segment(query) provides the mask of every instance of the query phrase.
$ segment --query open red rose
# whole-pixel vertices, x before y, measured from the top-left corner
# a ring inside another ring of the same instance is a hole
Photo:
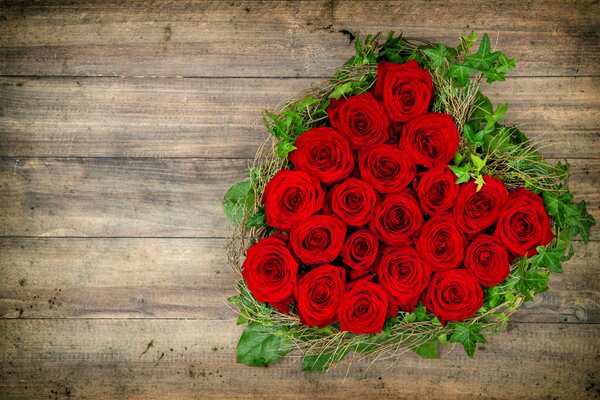
[[[495,223],[504,205],[508,199],[508,193],[502,181],[487,175],[483,177],[485,183],[478,192],[477,185],[474,180],[461,184],[461,188],[459,192],[454,210],[454,215],[456,223],[463,232],[467,234],[473,234],[478,233],[491,226]]]
[[[363,226],[369,222],[377,202],[377,195],[372,187],[367,183],[358,179],[350,177],[338,184],[336,184],[330,192],[328,197],[331,209],[342,221],[351,226]]]
[[[291,229],[289,243],[294,254],[305,264],[309,265],[327,263],[331,262],[339,256],[345,239],[347,228],[345,224],[337,217],[330,215],[316,215],[310,218],[296,222]]]
[[[330,184],[346,177],[353,171],[355,160],[348,141],[341,134],[330,128],[324,127],[317,127],[305,132],[296,140],[295,145],[296,149],[289,154],[289,159],[297,169],[305,171],[312,175],[318,177],[324,184]]]
[[[379,244],[377,237],[368,229],[363,229],[350,234],[344,243],[341,253],[342,262],[350,268],[349,274],[352,279],[368,274],[377,259]]]
[[[293,289],[296,282],[299,264],[287,247],[284,235],[276,234],[262,239],[247,250],[247,255],[242,267],[242,275],[247,284],[250,291],[258,301],[272,303],[282,303],[289,299],[293,292]]]
[[[370,224],[371,230],[376,233],[381,240],[390,245],[394,245],[409,244],[412,239],[413,235],[419,231],[423,223],[423,218],[417,201],[412,195],[405,193],[389,194],[376,208],[373,218]]]
[[[345,281],[346,271],[340,267],[326,264],[317,267],[307,273],[299,279],[295,291],[295,296],[297,300],[298,307],[297,311],[301,321],[304,325],[323,327],[337,321],[337,310],[341,297],[345,290]]]
[[[355,334],[365,334],[378,333],[382,331],[388,309],[388,300],[386,294],[380,285],[365,279],[361,279],[348,285],[346,291],[342,296],[338,310],[338,317],[341,331],[350,331]]]
[[[518,188],[510,192],[510,198],[501,211],[500,216],[496,225],[495,234],[504,244],[513,255],[518,256],[532,256],[537,254],[536,247],[546,245],[552,240],[554,236],[552,232],[550,219],[544,207],[543,199],[528,189]]]
[[[359,152],[358,161],[358,166],[362,179],[372,185],[374,189],[381,193],[399,192],[406,188],[412,181],[416,174],[416,167],[409,156],[401,151],[395,146],[387,144],[379,144],[367,148]]]
[[[422,293],[429,283],[431,275],[431,269],[427,263],[422,263],[419,255],[415,249],[411,247],[399,246],[388,247],[383,253],[376,270],[381,285],[390,296],[390,302],[395,304],[404,311],[409,312],[413,311]]]
[[[389,117],[394,121],[401,122],[405,122],[417,116],[427,112],[432,97],[433,87],[430,72],[420,68],[416,61],[412,60],[403,64],[397,64],[389,62],[381,62],[378,66],[378,74],[375,87],[373,92],[375,99],[382,100]]]
[[[434,273],[455,268],[459,266],[464,257],[466,242],[464,235],[457,229],[454,219],[447,215],[435,216],[428,220],[423,226],[420,237],[417,241],[416,247],[420,254],[424,263],[429,264]]]
[[[318,180],[307,173],[302,171],[280,170],[275,175],[266,185],[264,191],[262,201],[265,206],[267,224],[271,227],[285,230],[289,230],[294,222],[298,220],[303,220],[319,211],[323,207],[324,193]]]
[[[332,127],[336,130],[344,135],[350,143],[353,149],[357,150],[365,146],[384,142],[389,138],[391,123],[387,115],[383,106],[377,102],[371,93],[366,93],[354,96],[346,100],[334,102],[328,107],[327,112]]]
[[[438,215],[447,211],[453,207],[459,192],[460,186],[455,183],[456,177],[454,173],[445,165],[432,168],[424,173],[420,179],[417,188],[417,192],[423,212],[429,215]]]
[[[458,147],[459,139],[459,134],[456,125],[449,115],[441,113],[428,113],[416,117],[405,124],[402,131],[399,144],[401,149],[407,152],[416,164],[429,168],[436,166],[448,164],[454,157]]]
[[[483,306],[483,290],[470,270],[464,269],[454,269],[433,274],[431,282],[424,296],[423,301],[426,308],[437,316],[439,320],[444,323],[450,321],[462,321],[474,315],[478,309]]]
[[[465,255],[464,266],[472,271],[477,280],[482,286],[491,287],[498,285],[506,279],[510,273],[509,256],[507,251],[496,237],[490,235],[480,234],[470,243],[466,250]]]

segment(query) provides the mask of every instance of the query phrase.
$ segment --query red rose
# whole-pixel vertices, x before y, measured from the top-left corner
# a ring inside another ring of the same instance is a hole
[[[345,281],[346,271],[340,267],[326,264],[318,267],[310,271],[299,279],[295,291],[295,295],[298,305],[298,314],[302,323],[309,326],[314,326],[323,327],[337,321],[337,310],[340,299],[345,290]]]
[[[425,307],[436,315],[440,321],[444,322],[451,321],[462,321],[474,315],[478,309],[483,306],[483,290],[469,269],[454,269],[432,274],[434,275],[424,297],[424,303]]]
[[[510,192],[510,198],[502,210],[496,226],[495,235],[501,240],[511,253],[517,256],[532,256],[537,254],[536,246],[545,246],[552,240],[554,236],[552,232],[550,219],[544,207],[543,199],[528,189],[518,188]]]
[[[377,238],[369,229],[362,229],[348,236],[341,251],[342,262],[351,269],[348,273],[352,279],[367,274],[375,263],[378,253],[379,243]]]
[[[412,236],[420,229],[423,223],[423,218],[418,203],[412,195],[405,193],[387,195],[383,202],[379,204],[371,221],[370,226],[371,230],[377,234],[381,240],[390,245],[408,244],[412,240]]]
[[[417,192],[423,212],[429,215],[438,215],[445,212],[453,207],[459,191],[460,186],[455,183],[456,177],[454,173],[445,165],[432,168],[423,174],[420,179],[417,188]]]
[[[388,308],[388,303],[387,296],[381,286],[368,280],[362,279],[349,284],[345,292],[342,296],[338,310],[338,317],[341,331],[349,331],[355,334],[368,334],[381,332],[385,321]]]
[[[435,216],[430,219],[424,224],[416,246],[423,259],[424,263],[429,264],[433,272],[438,272],[451,269],[458,267],[464,257],[466,241],[463,235],[457,228],[454,219],[447,215],[442,216]]]
[[[369,147],[359,152],[359,156],[358,165],[362,179],[370,184],[378,191],[382,193],[398,192],[401,191],[409,185],[416,175],[416,166],[407,155],[394,146],[386,144],[380,144]]]
[[[307,173],[302,171],[280,170],[275,175],[265,186],[262,202],[265,204],[267,224],[271,227],[285,230],[289,230],[292,224],[298,220],[303,220],[319,211],[323,207],[324,193],[318,180]]]
[[[389,137],[391,123],[382,105],[376,101],[371,93],[366,93],[354,96],[346,100],[334,102],[328,107],[327,112],[332,127],[345,136],[355,150],[365,146],[385,142]]]
[[[368,223],[371,217],[377,201],[377,196],[373,188],[365,182],[351,177],[336,185],[332,189],[329,194],[330,206],[333,212],[348,225],[353,226],[363,226]]]
[[[305,264],[309,265],[327,263],[331,262],[340,255],[347,229],[345,224],[341,220],[334,216],[330,215],[316,215],[310,218],[296,222],[292,227],[290,233],[290,246],[294,254]]]
[[[453,158],[457,150],[459,141],[459,134],[456,125],[449,115],[441,113],[430,113],[421,115],[412,119],[404,125],[400,139],[400,148],[407,152],[416,164],[429,168],[436,166],[448,164]]]
[[[470,243],[466,250],[464,264],[465,267],[471,270],[481,285],[488,287],[492,287],[497,285],[504,281],[508,276],[510,272],[509,257],[507,251],[496,237],[490,235],[480,234]]]
[[[401,122],[405,122],[417,116],[427,112],[431,99],[433,91],[433,87],[430,72],[420,68],[416,61],[412,60],[403,64],[396,64],[388,62],[383,62],[379,64],[376,85],[373,92],[376,99],[383,101],[386,110],[390,118],[394,121]]]
[[[289,299],[292,294],[296,280],[299,264],[287,247],[285,240],[283,235],[276,234],[262,239],[247,250],[246,258],[242,266],[242,275],[247,284],[250,291],[258,301],[273,303],[281,303]]]
[[[428,285],[431,275],[431,270],[427,263],[422,263],[418,253],[413,247],[389,247],[384,251],[377,267],[377,276],[382,287],[386,290],[390,297],[391,302],[398,305],[403,311],[409,312],[413,311],[422,293]]]
[[[508,198],[508,193],[502,181],[487,175],[483,177],[485,183],[478,192],[477,189],[477,184],[472,180],[462,185],[458,195],[454,210],[454,217],[459,228],[466,234],[473,234],[478,233],[491,226],[495,223],[504,205]]]
[[[324,184],[330,184],[346,177],[354,170],[354,157],[347,140],[340,134],[331,128],[323,127],[318,127],[305,132],[296,140],[295,145],[297,149],[293,151],[289,154],[289,159],[297,169],[305,171],[312,175],[318,177]]]

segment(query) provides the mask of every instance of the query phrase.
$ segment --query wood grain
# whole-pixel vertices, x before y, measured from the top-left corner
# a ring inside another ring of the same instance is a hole
[[[57,78],[48,79],[10,78],[0,80],[0,156],[153,157],[201,157],[252,158],[258,146],[265,140],[266,131],[260,120],[262,109],[274,109],[278,103],[309,87],[318,80],[310,79],[132,79]],[[484,91],[496,103],[511,103],[505,121],[518,126],[532,138],[540,138],[543,152],[547,157],[594,158],[600,154],[600,132],[598,124],[600,77],[590,78],[517,78],[484,87]]]
[[[70,159],[6,158],[0,162],[0,204],[3,210],[0,216],[0,236],[83,236],[106,237],[124,236],[149,237],[226,237],[231,232],[222,214],[221,203],[224,193],[233,183],[243,180],[250,161],[241,159],[139,159],[85,158]],[[573,159],[571,163],[570,187],[577,199],[585,199],[591,214],[600,218],[600,159]],[[600,228],[596,225],[591,232],[594,238]]]
[[[129,238],[98,239],[26,238],[0,239],[0,274],[4,277],[0,284],[0,318],[192,318],[206,320],[230,319],[234,314],[224,300],[235,292],[234,277],[228,266],[224,249],[225,241],[220,239],[151,239]],[[516,322],[571,323],[600,323],[600,292],[595,281],[597,267],[589,261],[600,259],[600,242],[592,242],[585,246],[580,242],[576,242],[574,259],[565,264],[565,274],[552,274],[549,291],[538,295],[535,300],[526,304],[512,320]]]
[[[397,363],[379,361],[369,368],[370,360],[355,360],[350,369],[342,367],[327,374],[302,373],[298,364],[291,364],[293,357],[267,368],[250,368],[235,363],[235,346],[241,330],[232,319],[220,321],[170,320],[7,320],[2,323],[3,333],[0,338],[2,368],[0,376],[4,399],[20,399],[24,397],[124,398],[141,399],[173,398],[248,399],[264,398],[273,399],[292,397],[303,399],[365,398],[406,399],[438,398],[453,399],[498,398],[524,399],[539,398],[592,398],[599,395],[597,360],[600,355],[600,325],[514,324],[508,331],[492,336],[471,361],[459,348],[437,360],[424,360],[411,353],[401,355]]]
[[[110,1],[88,2],[81,0],[66,3],[42,1],[33,5],[23,0],[4,2],[0,32],[0,73],[6,75],[149,76],[224,76],[300,77],[328,76],[354,51],[348,32],[372,33],[391,30],[402,31],[408,36],[457,44],[458,36],[472,31],[498,33],[497,46],[508,54],[520,57],[520,67],[512,74],[522,76],[597,75],[600,56],[598,45],[598,3],[592,0],[580,1],[543,0],[529,3],[511,2],[494,5],[469,1],[354,1],[348,2],[326,1],[151,1],[142,3]]]

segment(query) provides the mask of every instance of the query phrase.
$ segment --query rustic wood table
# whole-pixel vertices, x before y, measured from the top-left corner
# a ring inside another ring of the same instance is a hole
[[[511,103],[506,119],[531,135],[556,144],[541,150],[550,159],[567,159],[572,167],[571,188],[577,199],[587,199],[590,212],[600,220],[600,7],[597,1],[548,0],[523,2],[423,1],[247,1],[39,1],[0,1],[0,399],[49,398],[404,398],[596,398],[600,396],[600,320],[599,227],[593,228],[590,245],[575,242],[576,256],[565,265],[565,274],[552,276],[550,290],[523,307],[505,332],[491,337],[471,361],[457,348],[437,360],[424,360],[407,353],[395,363],[360,361],[325,374],[303,373],[291,357],[268,368],[251,368],[235,363],[235,349],[241,330],[224,300],[235,291],[223,248],[229,229],[221,213],[221,198],[228,187],[242,178],[255,150],[266,136],[259,119],[262,108],[271,108],[289,96],[332,73],[353,51],[353,32],[404,31],[406,35],[455,43],[460,33],[489,31],[498,48],[521,60],[506,82],[485,89],[495,101]]]

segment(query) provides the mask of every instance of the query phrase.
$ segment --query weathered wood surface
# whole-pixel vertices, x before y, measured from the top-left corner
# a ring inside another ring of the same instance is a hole
[[[229,185],[241,179],[257,146],[265,139],[259,113],[328,75],[353,53],[350,32],[403,31],[409,36],[455,43],[457,35],[471,31],[498,33],[497,47],[521,60],[506,82],[485,88],[492,100],[511,103],[506,119],[534,137],[557,144],[541,150],[550,159],[568,158],[573,168],[571,188],[577,199],[587,199],[590,212],[600,220],[600,45],[600,7],[597,1],[474,2],[470,1],[191,1],[159,0],[143,2],[22,0],[0,2],[0,373],[0,399],[45,398],[418,398],[600,398],[600,287],[598,280],[600,227],[593,228],[591,244],[575,243],[576,256],[565,265],[564,275],[552,275],[550,289],[520,309],[508,331],[491,337],[472,361],[459,348],[434,362],[403,354],[398,363],[359,361],[325,375],[304,373],[289,360],[262,370],[235,364],[235,348],[240,332],[224,299],[235,291],[223,249],[228,230],[219,202]]]
[[[314,79],[92,79],[79,77],[67,79],[44,79],[16,78],[0,79],[0,131],[2,135],[0,155],[11,156],[196,157],[251,158],[267,134],[260,119],[263,108],[274,109],[281,101],[319,81]],[[600,77],[538,77],[534,78],[509,78],[506,82],[486,87],[485,91],[494,102],[511,103],[506,120],[518,126],[531,137],[541,139],[543,153],[548,157],[593,158],[600,154],[600,130],[598,124]]]
[[[115,236],[140,237],[226,237],[231,231],[222,213],[221,202],[227,189],[245,175],[252,160],[240,159],[225,159],[81,158],[69,159],[41,158],[2,158],[0,164],[0,202],[4,211],[0,215],[0,236],[78,236],[111,237]],[[585,199],[592,215],[600,218],[600,198],[599,183],[600,159],[571,159],[570,187],[577,199]],[[592,230],[592,238],[600,228],[596,225]]]
[[[546,0],[531,2],[474,3],[469,0],[451,1],[288,1],[150,1],[145,3],[104,1],[92,2],[81,0],[60,4],[45,0],[32,6],[28,0],[7,1],[0,27],[0,59],[6,59],[0,66],[0,73],[6,75],[159,76],[274,76],[329,76],[353,51],[349,32],[403,31],[408,36],[456,44],[459,35],[471,30],[501,32],[496,45],[507,53],[520,56],[520,66],[514,76],[597,75],[600,61],[598,16],[599,6],[594,0],[578,1]]]

